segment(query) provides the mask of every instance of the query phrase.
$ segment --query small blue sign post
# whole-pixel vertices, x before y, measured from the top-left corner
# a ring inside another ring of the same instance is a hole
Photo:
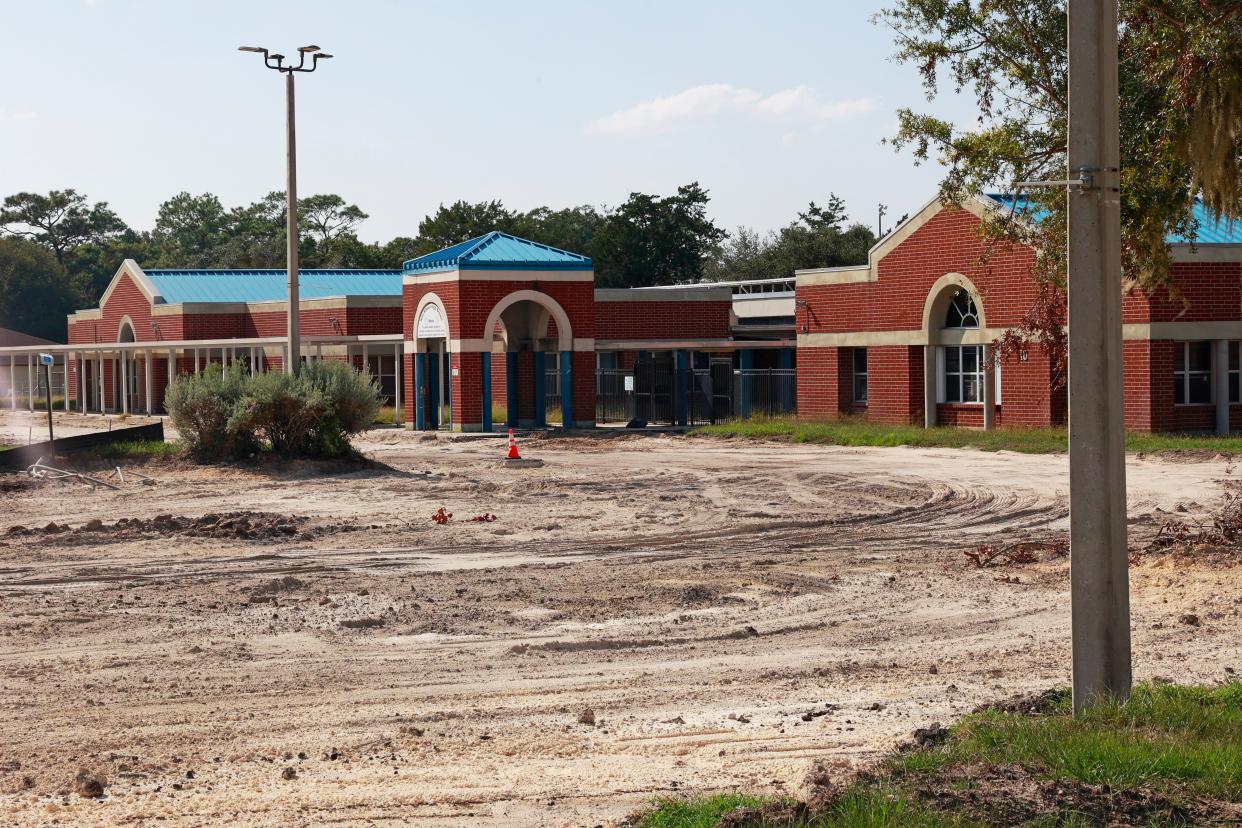
[[[48,419],[49,435],[49,440],[52,444],[51,449],[54,458],[55,455],[53,424],[52,401],[52,367],[55,361],[54,355],[46,353],[39,353],[40,363],[44,366],[46,378],[46,402]],[[28,389],[28,393],[33,394],[33,389]]]

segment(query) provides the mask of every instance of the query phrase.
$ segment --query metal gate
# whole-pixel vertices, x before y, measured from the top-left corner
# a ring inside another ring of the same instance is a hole
[[[666,425],[674,423],[674,361],[670,352],[656,352],[645,359],[641,359],[634,365],[634,417],[647,423]]]
[[[558,361],[556,353],[551,353],[551,358],[552,367],[545,367],[544,374],[545,423],[549,425],[554,423],[559,425],[563,424],[563,417],[561,383],[561,376],[557,366]]]

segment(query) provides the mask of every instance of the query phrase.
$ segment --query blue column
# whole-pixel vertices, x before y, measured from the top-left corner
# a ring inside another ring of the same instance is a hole
[[[680,350],[675,353],[676,366],[675,375],[675,391],[676,397],[675,420],[677,425],[684,426],[688,424],[689,418],[689,397],[691,390],[690,383],[691,373],[689,369],[689,352],[685,350]]]
[[[506,384],[507,406],[507,424],[509,428],[517,428],[519,419],[518,372],[518,353],[509,351],[506,355]]]
[[[426,430],[426,408],[427,400],[426,396],[427,360],[427,353],[416,353],[414,360],[415,375],[414,386],[415,429],[420,430]]]
[[[573,401],[572,352],[559,352],[559,367],[561,391],[562,423],[564,428],[573,428]]]
[[[546,415],[546,400],[544,356],[543,352],[537,351],[533,353],[534,371],[534,396],[535,428],[546,428],[547,424]]]
[[[442,356],[436,352],[428,356],[428,424],[431,429],[439,429],[441,416],[439,380]]]
[[[751,413],[752,397],[752,378],[746,373],[754,368],[754,351],[750,349],[741,349],[739,353],[739,367],[740,371],[738,408],[740,417],[744,419],[749,417]]]
[[[482,432],[492,432],[492,378],[491,373],[492,355],[489,351],[480,353],[481,361],[481,374],[482,396],[481,406],[482,420]]]
[[[782,411],[788,413],[793,411],[795,407],[795,392],[796,380],[791,376],[782,376],[781,381],[781,391]],[[782,370],[790,371],[794,369],[794,348],[781,348],[779,355],[779,365]]]

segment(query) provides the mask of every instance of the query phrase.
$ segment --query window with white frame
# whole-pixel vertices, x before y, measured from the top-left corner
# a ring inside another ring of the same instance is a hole
[[[942,349],[943,359],[943,368],[941,372],[943,390],[942,401],[949,403],[983,403],[983,383],[984,379],[982,345],[964,345],[962,346],[947,346]]]
[[[1212,341],[1204,341],[1174,342],[1174,404],[1179,405],[1208,404],[1213,402],[1212,385]]]
[[[853,348],[852,352],[853,372],[853,401],[860,403],[866,403],[868,399],[868,353],[866,348]]]
[[[944,327],[950,329],[979,328],[979,317],[977,309],[972,297],[966,290],[959,288],[954,294],[947,309]]]

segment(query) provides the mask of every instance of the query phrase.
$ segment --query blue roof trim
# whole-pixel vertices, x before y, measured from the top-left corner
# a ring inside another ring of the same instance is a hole
[[[282,301],[287,299],[287,270],[281,269],[144,269],[143,272],[167,304],[194,302],[209,303]],[[299,269],[299,295],[302,300],[358,296],[402,296],[401,270]]]
[[[403,272],[432,272],[475,269],[518,270],[591,270],[593,266],[591,259],[585,256],[496,231],[486,234],[407,261],[403,265]]]
[[[1193,244],[1198,246],[1220,244],[1242,244],[1242,222],[1219,220],[1207,209],[1200,199],[1195,199],[1193,210],[1193,217],[1198,224],[1198,236],[1193,240],[1176,233],[1168,233],[1165,237],[1165,244]],[[1049,211],[1042,207],[1033,205],[1025,195],[999,194],[990,193],[986,196],[1008,210],[1013,209],[1018,213],[1027,215],[1037,222],[1042,221],[1050,215]]]

